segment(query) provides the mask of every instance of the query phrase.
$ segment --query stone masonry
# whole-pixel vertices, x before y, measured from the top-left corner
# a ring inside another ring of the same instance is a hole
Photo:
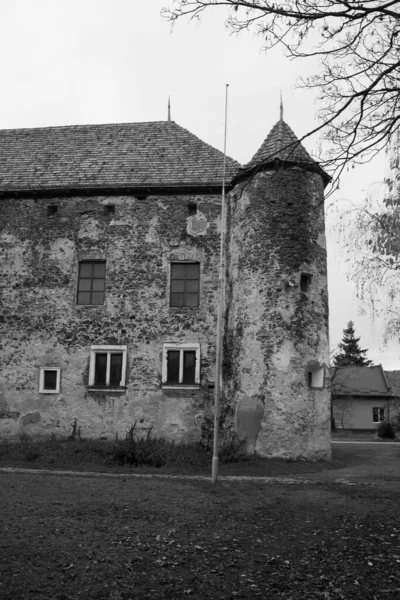
[[[82,437],[122,438],[135,423],[137,431],[180,441],[200,440],[206,417],[212,415],[215,378],[215,346],[218,300],[219,243],[221,230],[221,188],[222,154],[172,122],[0,132],[0,200],[2,207],[0,234],[1,299],[0,439],[17,439],[22,433],[32,436],[67,436],[78,429]],[[329,458],[329,393],[324,379],[328,358],[328,315],[323,204],[323,190],[328,178],[298,142],[289,127],[281,119],[250,163],[243,168],[229,158],[226,230],[226,300],[224,325],[223,404],[230,407],[238,435],[247,440],[248,449],[266,456]],[[198,305],[171,306],[171,265],[200,265]],[[105,264],[105,301],[97,305],[77,303],[80,264]],[[118,352],[126,358],[126,369],[119,385],[94,385],[91,376],[97,371],[96,352]],[[186,350],[196,356],[196,377],[191,371],[188,384],[181,375]],[[58,370],[58,389],[43,389],[43,372]],[[180,355],[179,382],[171,386],[168,360]]]

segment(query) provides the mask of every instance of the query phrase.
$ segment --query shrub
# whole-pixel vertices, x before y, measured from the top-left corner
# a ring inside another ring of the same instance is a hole
[[[210,454],[199,443],[179,444],[160,438],[150,438],[149,436],[145,438],[135,437],[131,437],[123,441],[116,442],[110,457],[111,461],[120,465],[141,466],[148,466],[157,468],[165,466],[175,466],[202,467],[210,462]]]
[[[248,460],[250,457],[246,452],[246,440],[241,440],[236,437],[232,437],[230,440],[222,444],[219,450],[219,461],[222,463],[235,463],[240,462],[244,460]]]
[[[35,461],[39,459],[41,455],[40,454],[40,453],[34,450],[30,450],[26,452],[24,456],[24,460],[29,462],[31,461]]]
[[[386,421],[384,421],[379,424],[378,429],[378,435],[380,438],[393,439],[396,437],[395,432],[391,423]]]

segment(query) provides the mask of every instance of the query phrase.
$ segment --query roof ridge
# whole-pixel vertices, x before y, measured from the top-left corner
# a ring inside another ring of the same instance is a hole
[[[278,150],[280,153],[283,149],[282,144],[283,146],[283,127],[284,121],[282,117],[278,122],[278,128],[279,132],[278,137],[278,146],[279,146]]]
[[[115,122],[87,124],[58,125],[56,125],[33,127],[1,128],[0,129],[0,134],[3,132],[34,131],[51,130],[58,130],[78,128],[110,127],[121,126],[156,124],[156,125],[161,124],[167,125],[172,124],[184,129],[174,121],[161,120],[159,121],[142,121],[120,122]]]

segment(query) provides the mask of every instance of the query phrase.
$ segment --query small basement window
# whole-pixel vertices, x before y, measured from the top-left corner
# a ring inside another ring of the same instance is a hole
[[[52,394],[58,394],[60,391],[60,368],[56,367],[44,367],[40,369],[39,393]]]
[[[382,407],[374,407],[372,408],[373,414],[373,423],[381,423],[383,420],[384,422],[384,408]]]
[[[307,382],[308,386],[312,388],[323,389],[324,387],[324,367],[316,367],[314,368],[309,368],[307,371]]]
[[[104,346],[96,345],[91,347],[88,387],[106,390],[110,388],[124,388],[126,381],[127,346]]]
[[[200,345],[197,343],[165,343],[163,347],[162,380],[163,386],[178,387],[198,387],[200,383]]]
[[[193,216],[197,214],[197,204],[193,203],[189,203],[188,206],[188,212],[189,216]]]
[[[58,206],[54,205],[51,205],[47,206],[47,216],[50,217],[55,215],[58,211]]]
[[[313,275],[306,273],[301,273],[300,278],[300,289],[302,292],[306,292],[306,293],[311,291]]]

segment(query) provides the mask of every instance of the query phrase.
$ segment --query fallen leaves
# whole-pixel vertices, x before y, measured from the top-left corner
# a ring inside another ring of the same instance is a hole
[[[3,476],[0,497],[5,534],[0,540],[0,552],[3,557],[1,599],[110,600],[189,598],[193,600],[270,598],[274,600],[336,600],[380,598],[396,594],[400,588],[399,569],[400,556],[398,524],[400,513],[396,494],[387,495],[384,514],[378,497],[367,490],[358,492],[356,500],[341,488],[296,486],[289,489],[278,486],[263,487],[250,484],[225,484],[215,489],[203,482],[155,481],[149,480],[124,482],[98,479],[50,478],[26,475],[13,477],[13,488],[7,488],[7,479]]]

